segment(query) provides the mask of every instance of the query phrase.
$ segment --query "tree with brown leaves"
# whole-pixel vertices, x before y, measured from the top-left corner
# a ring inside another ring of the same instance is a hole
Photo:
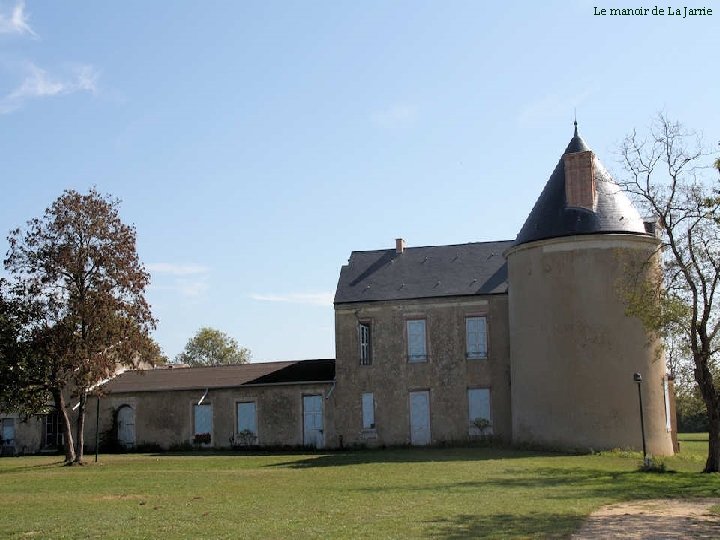
[[[161,355],[150,335],[156,324],[144,295],[150,279],[137,254],[135,228],[122,223],[118,213],[119,201],[91,189],[86,195],[72,190],[65,191],[45,212],[43,216],[29,221],[24,229],[14,229],[8,237],[10,246],[4,264],[11,277],[4,289],[5,305],[26,306],[18,311],[26,315],[8,319],[14,323],[16,349],[23,352],[4,362],[4,368],[20,373],[14,386],[20,396],[34,389],[40,396],[51,397],[60,418],[65,441],[65,463],[82,463],[84,441],[83,436],[87,395],[101,382],[114,374],[120,365],[134,366],[142,362],[153,363]],[[73,439],[68,408],[77,407],[76,431]]]

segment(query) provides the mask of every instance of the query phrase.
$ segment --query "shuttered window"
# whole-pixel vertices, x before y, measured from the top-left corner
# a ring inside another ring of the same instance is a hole
[[[492,433],[492,424],[490,398],[490,389],[484,388],[479,389],[468,389],[468,409],[469,431],[470,435],[487,435]]]
[[[427,360],[426,339],[426,321],[422,319],[418,320],[410,320],[406,321],[408,356],[408,362],[423,362]]]
[[[487,358],[487,326],[486,317],[482,316],[474,316],[465,318],[466,326],[466,356],[470,359],[482,359]]]
[[[363,429],[375,429],[374,406],[374,396],[372,392],[362,393],[362,415]]]
[[[195,436],[202,435],[211,435],[212,431],[212,404],[205,404],[197,405],[194,405],[194,432]]]
[[[237,434],[247,433],[257,436],[256,402],[239,402],[237,405]]]

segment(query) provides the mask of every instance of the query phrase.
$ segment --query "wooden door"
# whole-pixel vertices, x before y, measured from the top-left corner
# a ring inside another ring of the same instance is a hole
[[[117,436],[119,445],[124,448],[132,448],[135,444],[135,412],[133,408],[129,406],[123,406],[118,411],[118,432]]]

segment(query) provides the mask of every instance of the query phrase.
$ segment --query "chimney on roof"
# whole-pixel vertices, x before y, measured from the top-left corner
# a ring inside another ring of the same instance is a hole
[[[564,165],[566,203],[568,207],[583,208],[593,211],[594,207],[596,191],[593,162],[593,153],[590,151],[582,151],[563,155]]]
[[[401,255],[404,251],[405,247],[405,240],[401,238],[397,238],[396,241],[396,253]]]

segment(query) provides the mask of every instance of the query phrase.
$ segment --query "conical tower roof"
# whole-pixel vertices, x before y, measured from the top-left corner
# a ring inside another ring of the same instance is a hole
[[[567,205],[566,192],[565,155],[591,151],[579,134],[575,122],[575,133],[516,238],[514,245],[519,245],[539,240],[566,236],[603,233],[624,233],[647,234],[642,219],[625,194],[614,181],[596,157],[592,155],[592,169],[594,177],[594,200],[592,208],[580,208]]]

